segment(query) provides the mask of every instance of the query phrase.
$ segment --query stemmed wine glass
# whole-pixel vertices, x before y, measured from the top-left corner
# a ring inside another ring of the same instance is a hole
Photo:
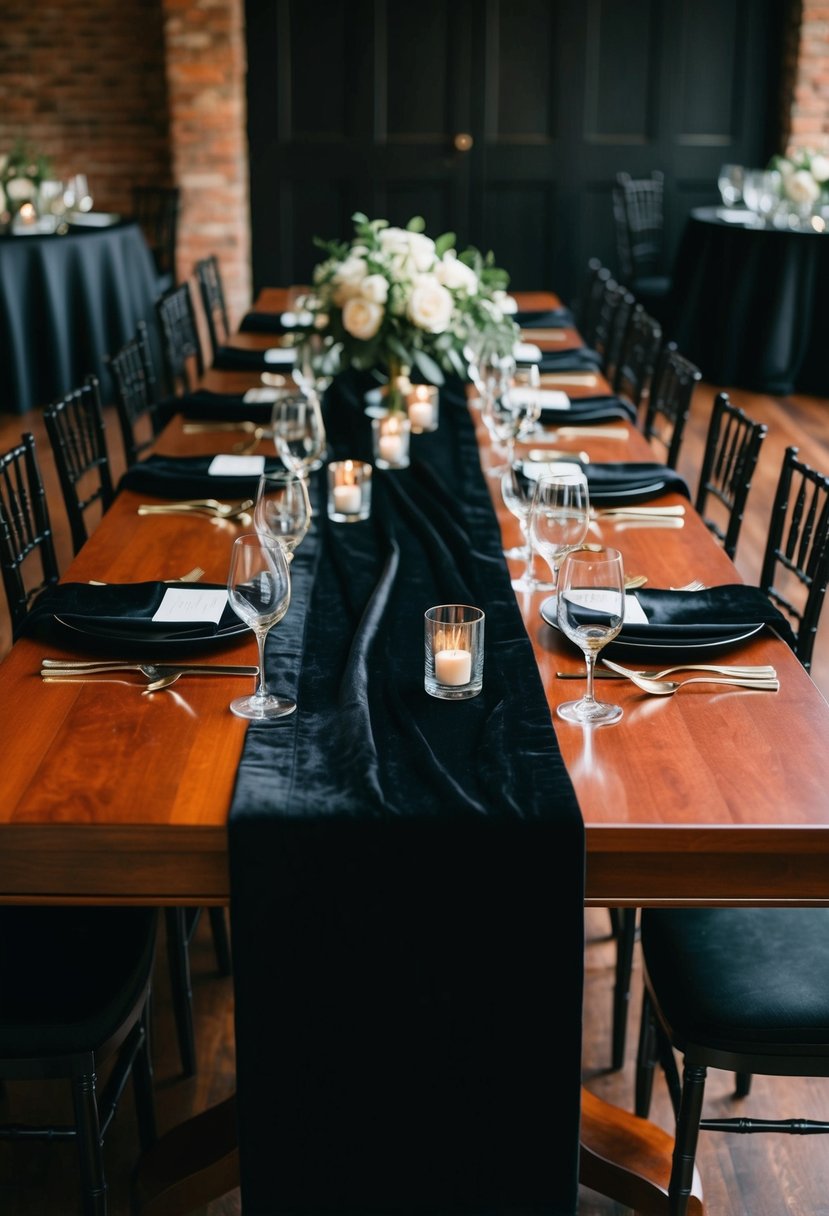
[[[518,591],[534,592],[541,590],[552,590],[552,584],[538,580],[533,573],[534,552],[530,544],[528,534],[528,518],[536,483],[535,477],[529,475],[523,462],[515,461],[505,469],[501,479],[502,498],[509,511],[518,519],[525,545],[504,551],[507,558],[523,559],[526,567],[519,577],[512,579],[511,586]]]
[[[482,416],[493,442],[502,446],[507,454],[505,464],[489,468],[488,472],[491,477],[502,477],[515,460],[515,445],[522,432],[535,425],[540,415],[540,403],[537,393],[531,389],[514,383],[515,365],[504,362],[501,390],[487,397],[483,402]]]
[[[267,687],[265,669],[265,643],[268,631],[284,617],[290,603],[290,577],[286,552],[273,538],[254,533],[238,536],[233,544],[227,585],[229,602],[235,613],[255,632],[259,654],[259,676],[256,690],[253,695],[235,699],[230,705],[231,711],[238,716],[255,721],[272,721],[296,711],[296,701],[270,693]]]
[[[274,538],[285,551],[289,561],[293,559],[293,553],[308,531],[311,520],[311,506],[306,479],[290,469],[264,473],[260,476],[253,513],[255,530],[259,533]]]
[[[567,553],[583,544],[589,528],[589,497],[586,474],[574,464],[562,469],[541,473],[536,482],[527,522],[528,533],[531,547],[542,556],[550,568],[554,585],[558,582],[558,566]]]
[[[557,619],[560,628],[585,654],[587,685],[584,696],[578,701],[564,702],[557,707],[557,714],[565,720],[579,724],[589,723],[600,725],[617,722],[624,712],[620,706],[595,701],[593,688],[595,659],[599,651],[619,634],[624,620],[625,589],[622,557],[618,550],[608,548],[597,551],[578,550],[569,553],[563,560],[558,578]]]
[[[727,207],[732,207],[742,201],[742,191],[744,175],[743,166],[734,164],[723,164],[720,168],[718,176],[718,186],[723,204]]]
[[[277,453],[287,467],[302,477],[322,465],[325,453],[326,437],[320,404],[316,393],[312,392],[291,394],[280,397],[274,405],[272,413],[272,429]]]

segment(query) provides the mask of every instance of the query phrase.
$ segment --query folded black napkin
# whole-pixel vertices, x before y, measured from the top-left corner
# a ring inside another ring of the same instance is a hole
[[[210,622],[154,622],[152,618],[169,588],[169,584],[156,581],[128,584],[110,584],[100,586],[83,583],[62,583],[46,588],[36,599],[27,618],[25,630],[34,632],[39,626],[57,616],[67,623],[92,631],[97,626],[103,630],[121,628],[153,635],[191,634],[195,631],[202,637],[209,637],[237,622],[238,618],[228,602],[224,610],[218,626]],[[218,584],[200,584],[200,589],[219,589]]]
[[[246,350],[223,345],[217,352],[212,364],[212,369],[227,371],[278,371],[291,368],[292,363],[270,363],[265,358],[265,351]]]
[[[171,400],[176,412],[191,420],[218,421],[249,421],[259,424],[270,423],[274,403],[245,403],[242,395],[217,393],[206,390],[199,390]]]
[[[595,351],[588,347],[581,347],[567,350],[549,351],[544,351],[538,365],[541,373],[548,372],[581,371],[597,372],[601,370],[601,356]]]
[[[251,310],[243,317],[239,327],[239,332],[249,332],[275,334],[282,334],[294,331],[290,328],[285,326],[282,320],[282,313],[262,312],[255,310]]]
[[[586,397],[570,398],[570,408],[565,410],[553,409],[542,409],[540,419],[543,424],[549,426],[575,424],[582,425],[619,420],[635,422],[637,417],[636,407],[629,401],[615,395],[597,395]]]
[[[647,626],[626,622],[619,637],[632,641],[639,640],[644,642],[658,634],[661,639],[675,638],[677,642],[695,639],[715,638],[733,626],[749,626],[753,624],[767,624],[790,646],[794,647],[794,635],[787,619],[759,587],[740,584],[728,584],[693,592],[642,588],[635,593],[648,619]]]
[[[587,478],[591,504],[599,505],[619,505],[643,502],[669,492],[679,493],[690,499],[689,488],[684,478],[666,465],[653,462],[606,462],[586,464],[584,468]]]
[[[521,328],[571,328],[575,326],[575,319],[570,309],[565,307],[544,311],[536,311],[520,310],[512,317]]]
[[[225,476],[213,476],[208,473],[208,468],[215,456],[181,457],[154,455],[131,466],[121,478],[119,489],[126,489],[172,499],[200,497],[232,498],[254,498],[258,487],[259,475]],[[284,467],[278,457],[268,457],[265,464],[266,471],[271,472]]]

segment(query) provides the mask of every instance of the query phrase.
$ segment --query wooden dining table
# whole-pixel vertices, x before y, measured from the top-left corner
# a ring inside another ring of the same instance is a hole
[[[829,706],[787,645],[767,630],[729,651],[726,662],[774,664],[781,683],[776,694],[694,684],[669,697],[651,697],[625,680],[604,681],[598,687],[625,710],[620,724],[582,729],[555,718],[556,706],[583,686],[557,674],[583,671],[583,658],[539,614],[546,592],[517,593],[563,753],[586,824],[586,903],[594,907],[829,904],[829,803],[822,760],[829,735]],[[229,899],[227,816],[247,724],[229,713],[229,701],[250,686],[249,678],[182,680],[165,692],[144,695],[142,680],[128,674],[104,681],[50,684],[39,676],[42,656],[76,658],[96,653],[90,638],[67,633],[59,644],[21,637],[0,666],[0,731],[6,741],[0,800],[0,903],[222,905]],[[124,489],[63,576],[65,581],[127,582],[175,579],[198,564],[206,581],[224,585],[237,524],[176,515],[139,516],[139,504],[158,500]],[[582,1181],[646,1212],[665,1213],[672,1138],[653,1125],[608,1105],[584,1090]],[[597,519],[587,539],[621,549],[626,572],[642,575],[653,588],[679,587],[696,578],[711,586],[743,581],[687,499],[671,493],[658,501],[686,508],[680,526],[641,526],[630,520]],[[544,433],[530,442],[556,451],[586,451],[591,462],[657,459],[635,424],[613,423],[624,435]],[[156,452],[174,455],[227,451],[237,437],[224,432],[191,433],[176,415],[155,443]],[[252,633],[192,655],[210,662],[256,663]],[[258,374],[209,371],[203,387],[226,393],[258,385]],[[502,504],[498,479],[487,479],[506,547],[522,543],[517,522]],[[291,292],[270,288],[255,302],[259,311],[282,311],[292,300]],[[496,459],[479,414],[470,406],[477,423],[483,470]],[[548,292],[520,297],[521,308],[554,308],[559,300]],[[152,1213],[152,1181],[164,1144],[147,1167],[145,1212]],[[275,338],[249,334],[239,339],[248,349],[273,345]],[[573,398],[607,388],[600,376],[598,385],[571,384]],[[561,349],[559,336],[538,337],[541,348]]]

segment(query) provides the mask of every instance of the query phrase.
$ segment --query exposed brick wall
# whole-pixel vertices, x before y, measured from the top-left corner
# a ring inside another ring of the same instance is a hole
[[[0,151],[6,152],[19,135],[50,159],[56,178],[85,172],[98,210],[128,211],[133,183],[167,183],[170,172],[170,150],[163,66],[164,56],[160,0],[3,0],[0,42]]]
[[[250,253],[245,92],[246,55],[243,0],[162,0],[174,180],[182,189],[178,260],[180,278],[190,277],[195,261],[212,252],[218,256],[232,326],[250,302]]]
[[[791,113],[789,141],[792,146],[811,146],[829,150],[829,2],[815,2],[803,0],[798,44],[797,67]]]

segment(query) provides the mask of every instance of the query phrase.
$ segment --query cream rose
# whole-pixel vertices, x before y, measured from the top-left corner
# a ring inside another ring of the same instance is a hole
[[[33,200],[36,194],[36,188],[34,183],[30,179],[22,177],[17,177],[9,180],[6,185],[6,191],[9,198],[16,201],[22,201]]]
[[[824,183],[829,181],[829,157],[819,154],[813,157],[811,161],[811,174],[818,183]]]
[[[448,251],[434,269],[435,276],[442,285],[453,290],[464,290],[470,295],[477,293],[478,287],[478,278],[474,271],[464,263],[460,261],[454,251]]]
[[[784,178],[784,189],[788,198],[795,203],[814,203],[820,195],[820,187],[808,170],[798,170]]]
[[[384,315],[384,309],[380,304],[359,296],[355,296],[347,300],[343,308],[342,319],[344,328],[351,336],[360,340],[368,340],[375,336],[381,326]]]
[[[369,272],[366,262],[362,259],[353,256],[346,258],[333,276],[334,291],[333,297],[336,304],[341,306],[353,296],[360,294],[363,282]]]
[[[361,285],[361,295],[366,299],[379,304],[385,304],[388,296],[389,286],[387,279],[383,275],[377,274],[371,274],[364,279]]]
[[[416,283],[409,298],[408,307],[409,318],[415,325],[429,333],[442,333],[448,328],[452,316],[453,302],[449,291],[433,276],[423,275]]]

